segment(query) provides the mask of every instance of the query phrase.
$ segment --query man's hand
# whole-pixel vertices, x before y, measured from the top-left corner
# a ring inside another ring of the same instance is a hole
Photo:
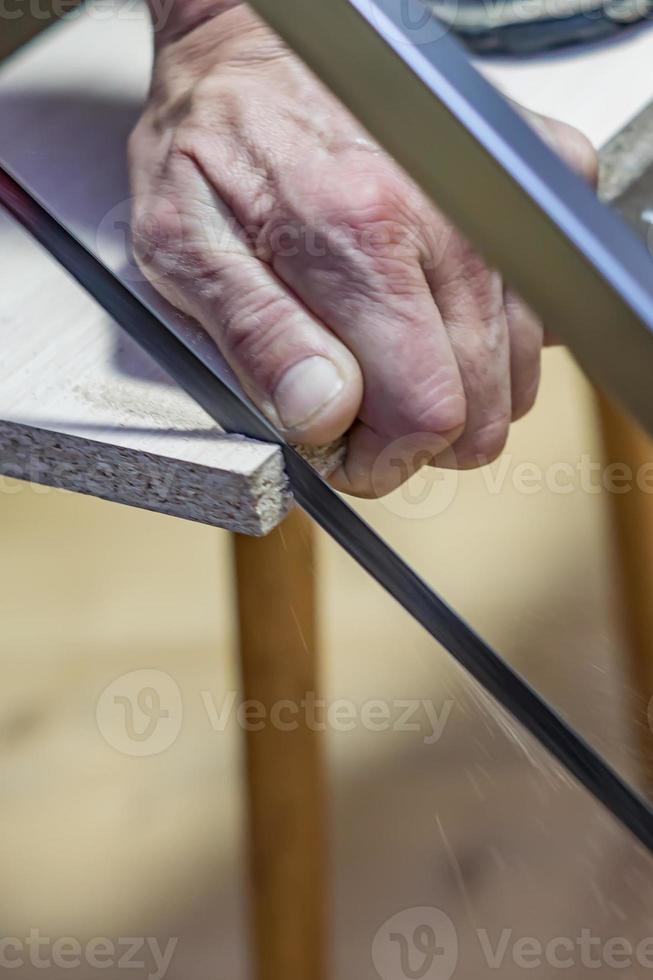
[[[350,430],[347,459],[332,480],[340,490],[375,497],[393,489],[409,471],[428,461],[468,468],[491,461],[503,449],[510,425],[533,405],[539,380],[543,327],[446,220],[360,126],[245,5],[231,0],[204,0],[178,5],[184,16],[159,34],[150,101],[130,141],[130,162],[135,203],[133,226],[135,254],[146,274],[173,304],[199,321],[215,341],[252,399],[292,442],[323,444]],[[572,128],[539,119],[535,123],[577,170],[595,179],[595,154],[586,140]],[[393,467],[388,447],[398,439],[409,469]]]

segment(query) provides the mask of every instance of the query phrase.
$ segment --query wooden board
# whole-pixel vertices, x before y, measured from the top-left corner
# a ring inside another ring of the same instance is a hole
[[[224,435],[192,401],[152,368],[92,301],[26,238],[5,221],[0,229],[3,270],[12,286],[0,296],[0,470],[4,475],[63,488],[253,534],[263,533],[278,524],[292,502],[285,485],[281,452],[275,447]]]
[[[0,299],[0,473],[158,511],[249,534],[265,534],[282,520],[292,505],[279,448],[225,434],[139,350],[89,297],[11,219],[0,213],[0,248],[3,286]],[[212,342],[201,330],[163,302],[143,280],[131,259],[123,227],[129,218],[129,194],[124,159],[126,138],[144,100],[150,67],[150,42],[145,11],[123,6],[113,19],[86,10],[50,30],[0,69],[0,158],[97,254],[141,294],[225,376],[231,376]],[[330,471],[341,455],[338,447],[306,453],[319,470]]]

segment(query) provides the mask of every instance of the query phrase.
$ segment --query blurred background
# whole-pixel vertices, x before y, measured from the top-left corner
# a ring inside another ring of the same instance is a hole
[[[232,706],[240,695],[230,535],[215,529],[3,478],[0,495],[0,670],[0,937],[45,938],[44,958],[57,938],[87,944],[106,937],[123,951],[126,963],[79,967],[27,964],[11,971],[15,977],[123,976],[242,980],[248,975],[247,884],[242,731]],[[392,973],[389,934],[411,934],[423,907],[437,908],[455,925],[458,951],[455,976],[517,978],[525,971],[514,944],[520,939],[577,941],[585,929],[599,940],[638,943],[651,935],[651,863],[626,835],[490,702],[386,595],[323,535],[317,536],[323,698],[328,702],[383,703],[396,721],[406,700],[417,704],[410,726],[356,723],[351,730],[325,733],[329,767],[332,969],[333,980],[404,980],[404,976],[449,980],[446,966]],[[593,393],[567,353],[556,348],[545,353],[543,392],[533,413],[515,426],[504,458],[484,470],[457,475],[430,473],[383,501],[356,505],[387,539],[630,779],[643,781],[642,747],[648,736],[648,698],[637,686],[621,624],[608,496],[600,487],[603,458]],[[179,694],[184,720],[170,745],[141,758],[125,754],[97,720],[103,694],[116,680],[137,669],[164,673]],[[645,977],[643,962],[623,967],[593,947],[597,959],[575,957],[572,977]],[[21,18],[15,31],[3,21],[0,52],[26,39],[29,25]],[[130,964],[128,937],[142,937]],[[550,962],[534,975],[555,976]]]

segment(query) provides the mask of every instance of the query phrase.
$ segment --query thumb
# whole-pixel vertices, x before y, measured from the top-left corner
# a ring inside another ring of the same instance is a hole
[[[192,162],[184,157],[167,163],[165,194],[134,198],[132,228],[135,257],[147,277],[170,303],[199,322],[216,344],[250,398],[284,435],[293,442],[319,446],[335,441],[351,427],[361,404],[363,383],[358,363],[346,346],[296,298],[265,262],[259,260],[248,245],[247,235]]]

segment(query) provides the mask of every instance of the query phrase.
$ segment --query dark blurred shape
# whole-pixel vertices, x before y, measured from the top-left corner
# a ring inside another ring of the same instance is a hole
[[[653,16],[653,0],[432,0],[430,5],[437,17],[452,28],[472,50],[481,53],[527,54],[582,43],[594,42],[616,35]]]

